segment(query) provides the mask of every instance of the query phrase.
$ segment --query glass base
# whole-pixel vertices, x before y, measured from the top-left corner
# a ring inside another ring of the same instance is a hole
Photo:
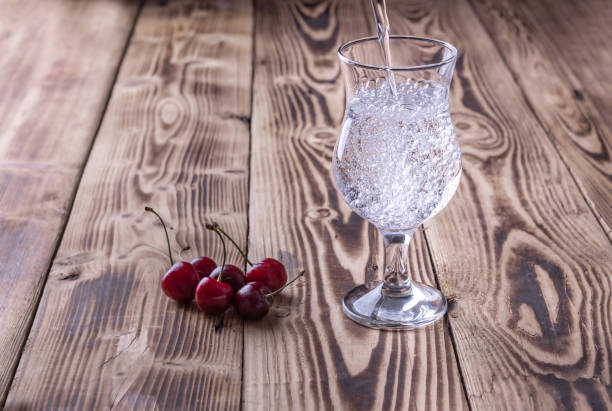
[[[409,295],[392,291],[383,288],[383,283],[374,288],[366,288],[363,284],[354,288],[343,298],[343,311],[350,319],[361,325],[372,328],[394,330],[412,329],[426,326],[441,318],[447,312],[447,302],[445,297],[438,289],[422,284],[412,283]]]

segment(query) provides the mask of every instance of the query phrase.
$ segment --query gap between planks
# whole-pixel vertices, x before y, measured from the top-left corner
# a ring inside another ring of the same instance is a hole
[[[249,122],[249,134],[247,168],[248,172],[247,181],[247,194],[246,217],[246,233],[245,252],[248,257],[249,253],[250,219],[251,193],[250,195],[251,179],[252,139],[253,131],[252,126],[254,91],[254,87],[256,52],[257,6],[257,0],[251,1],[253,11],[252,15],[253,23],[252,21],[251,50],[252,55],[251,64],[250,95]],[[245,338],[245,327],[242,327],[241,367],[241,381],[239,406],[240,410],[244,409],[244,374]],[[247,270],[247,261],[244,262],[245,274]]]

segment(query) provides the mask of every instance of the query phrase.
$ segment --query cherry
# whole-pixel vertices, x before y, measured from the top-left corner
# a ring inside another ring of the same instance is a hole
[[[287,281],[287,273],[283,264],[278,260],[271,258],[266,258],[250,268],[246,275],[246,282],[259,281],[267,285],[273,292],[279,289],[285,285]]]
[[[161,288],[168,297],[178,301],[189,301],[193,299],[198,282],[198,277],[195,269],[190,263],[182,261],[173,265],[164,275],[161,282]]]
[[[234,296],[234,304],[239,315],[246,320],[256,320],[261,318],[267,314],[273,302],[273,297],[294,282],[304,274],[302,270],[294,279],[283,287],[273,292],[271,292],[269,287],[265,283],[258,281],[247,282]]]
[[[219,266],[214,269],[210,275],[210,278],[216,279],[221,282],[229,284],[232,288],[233,292],[237,292],[240,288],[244,286],[246,282],[245,276],[242,270],[236,266],[227,264],[223,267]],[[221,280],[217,279],[221,276]]]
[[[247,320],[256,320],[265,316],[268,312],[273,302],[270,289],[263,283],[258,281],[254,281],[248,283],[239,290],[234,297],[234,303],[236,310],[241,317]]]
[[[246,254],[228,234],[216,223],[214,223],[205,225],[207,229],[214,231],[219,235],[223,234],[227,238],[231,241],[234,246],[243,257],[246,263],[252,266],[246,274],[246,282],[257,281],[262,282],[268,286],[272,292],[276,291],[285,285],[287,281],[287,273],[285,268],[281,262],[272,258],[266,258],[257,264],[254,265],[248,258]]]
[[[199,281],[200,280],[205,277],[211,276],[210,275],[216,267],[217,269],[217,264],[211,258],[205,257],[199,257],[192,260],[191,262],[197,273]]]
[[[145,207],[145,211],[155,214],[161,223],[165,233],[168,249],[168,254],[171,264],[171,268],[164,275],[161,282],[161,288],[168,297],[178,301],[191,301],[194,297],[196,288],[199,280],[195,269],[190,263],[183,261],[174,264],[166,225],[160,215],[150,207]]]
[[[233,292],[232,287],[228,284],[209,277],[204,277],[197,286],[195,297],[196,303],[200,310],[208,314],[214,315],[222,313],[231,305],[233,297]]]
[[[224,238],[216,229],[215,231],[222,243],[223,251],[223,262],[221,266],[213,269],[209,276],[202,278],[196,289],[195,296],[197,306],[204,312],[208,314],[219,314],[225,311],[232,303],[234,292],[233,287],[234,279],[239,285],[240,276],[245,277],[241,270],[234,266],[226,265],[226,248]],[[223,281],[228,274],[228,279],[233,281]],[[237,271],[238,275],[233,274]]]

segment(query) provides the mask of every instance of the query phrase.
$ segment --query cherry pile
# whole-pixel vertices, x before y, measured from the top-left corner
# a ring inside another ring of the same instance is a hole
[[[156,211],[149,207],[145,207],[146,211],[155,214],[160,221],[165,233],[171,267],[162,278],[161,285],[163,292],[172,299],[183,302],[189,302],[195,298],[196,304],[200,310],[208,314],[220,314],[233,305],[237,313],[245,320],[256,320],[266,316],[273,302],[274,296],[302,276],[304,271],[300,272],[291,282],[287,283],[287,271],[281,262],[272,258],[266,258],[256,264],[252,263],[244,252],[231,237],[216,223],[206,225],[207,229],[216,233],[223,245],[223,263],[219,266],[210,258],[205,256],[196,258],[190,262],[182,261],[174,263],[172,255],[168,233],[164,221]],[[225,237],[229,240],[251,267],[246,274],[237,266],[226,263],[226,253]]]

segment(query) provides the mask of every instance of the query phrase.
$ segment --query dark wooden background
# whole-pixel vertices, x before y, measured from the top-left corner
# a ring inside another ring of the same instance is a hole
[[[432,327],[407,333],[382,332],[359,327],[342,315],[340,301],[346,291],[364,279],[364,267],[381,250],[375,231],[346,207],[331,182],[330,163],[345,100],[335,51],[342,42],[375,33],[368,0],[67,1],[0,1],[0,405],[9,410],[34,409],[416,409],[489,410],[612,409],[612,51],[612,5],[609,0],[456,0],[388,0],[393,33],[435,37],[454,43],[460,51],[451,91],[452,116],[463,153],[464,178],[450,206],[420,229],[410,249],[414,278],[438,285],[451,300],[449,315]],[[145,204],[157,208],[172,225],[176,251],[189,244],[188,258],[202,253],[220,260],[221,248],[203,225],[218,220],[256,260],[268,256],[281,259],[292,274],[304,267],[307,279],[277,299],[270,315],[260,322],[244,323],[228,312],[223,322],[166,299],[158,284],[167,262],[160,225],[142,210]]]

